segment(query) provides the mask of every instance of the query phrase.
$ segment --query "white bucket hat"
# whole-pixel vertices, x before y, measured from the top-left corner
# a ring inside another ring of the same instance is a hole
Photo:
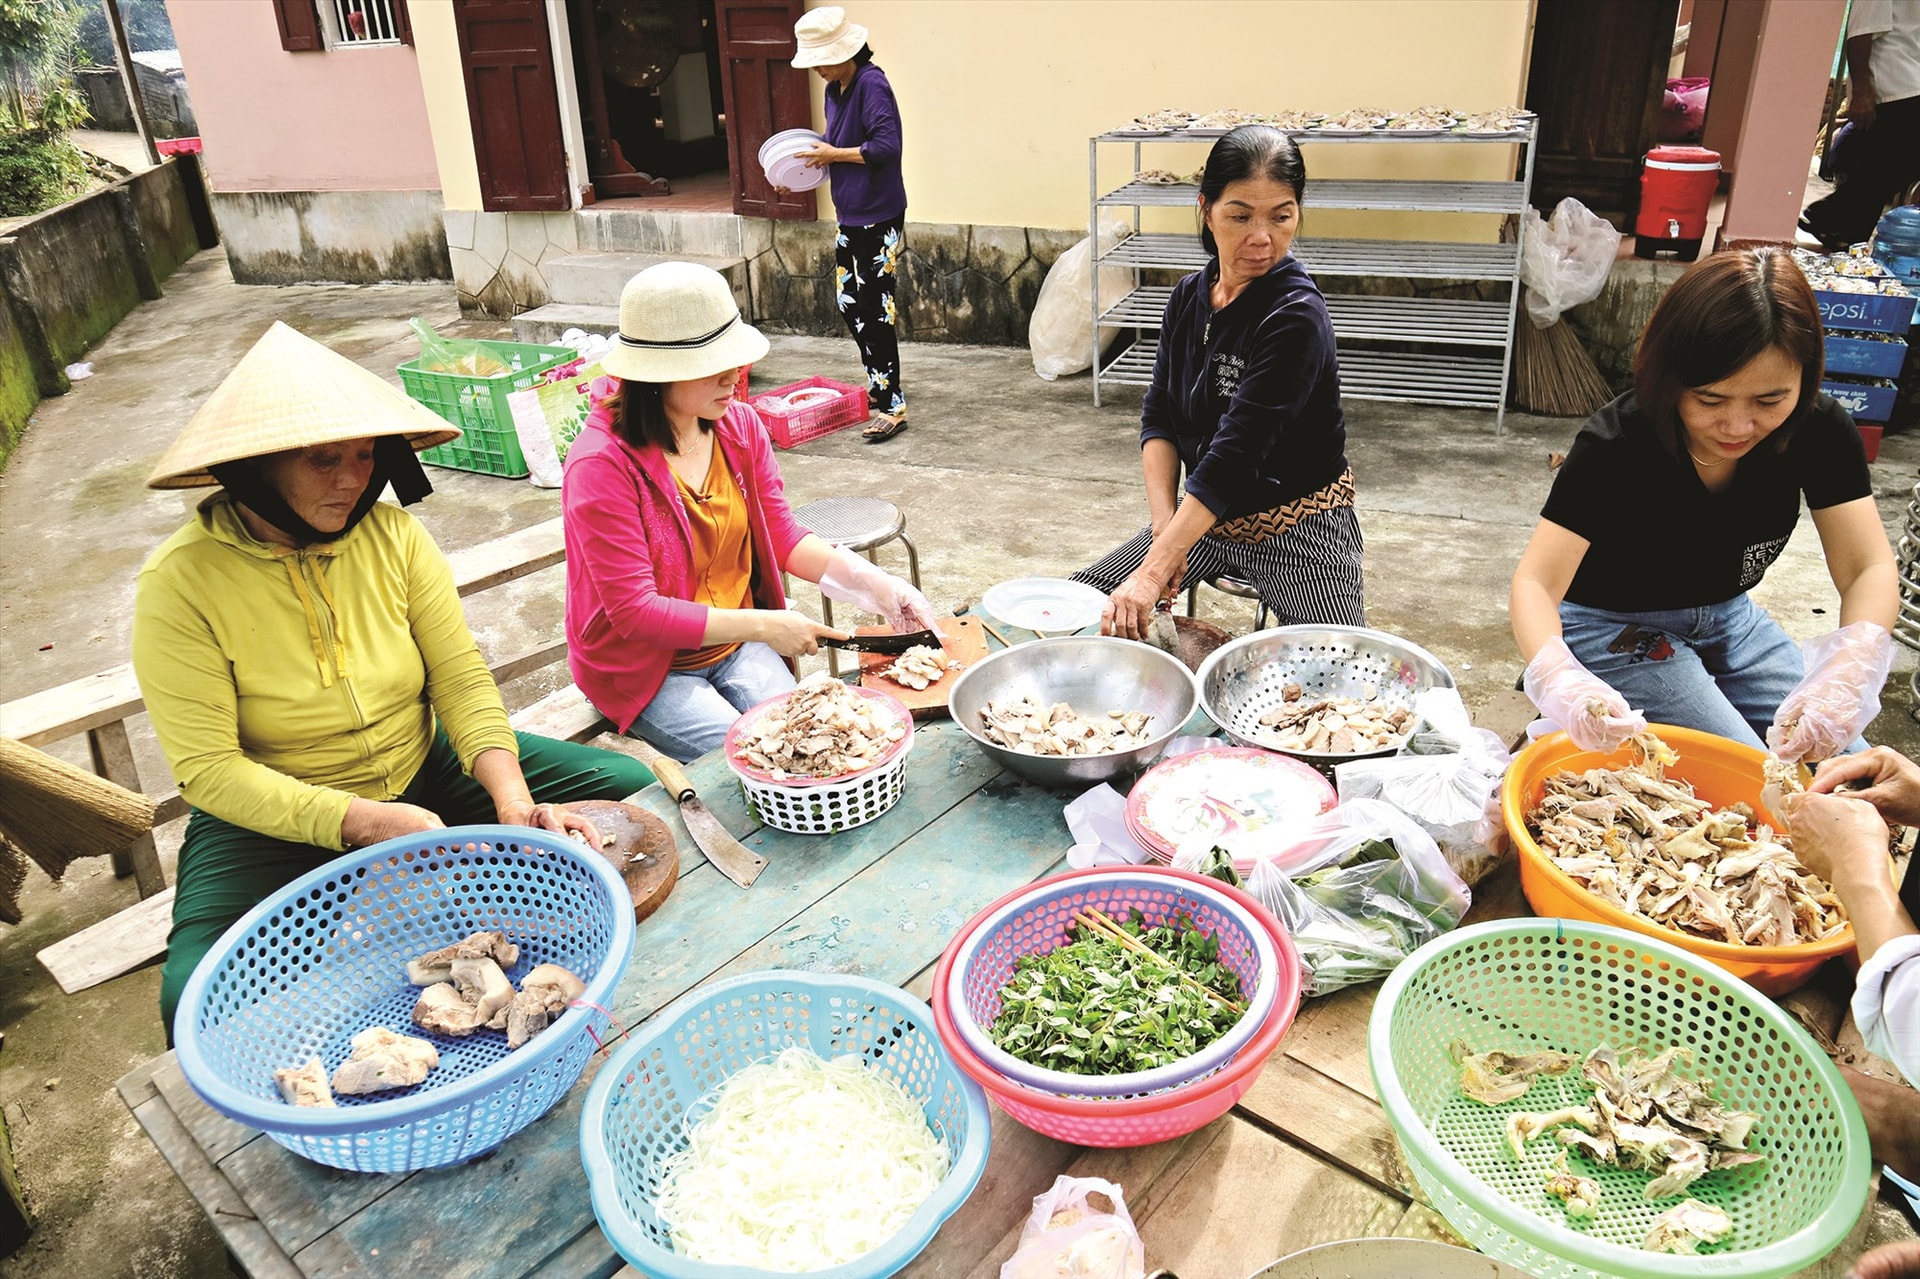
[[[864,26],[848,21],[844,9],[838,6],[826,6],[806,12],[794,25],[798,51],[790,65],[799,69],[834,65],[850,61],[868,42],[868,31]]]
[[[666,262],[647,268],[628,281],[621,294],[620,329],[614,349],[601,362],[607,372],[620,378],[653,383],[666,383],[704,378],[758,361],[770,350],[767,338],[744,321],[726,278],[712,268],[687,262]]]

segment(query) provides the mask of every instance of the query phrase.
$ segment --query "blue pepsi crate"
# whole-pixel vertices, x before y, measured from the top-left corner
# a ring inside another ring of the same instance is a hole
[[[1890,294],[1849,293],[1814,289],[1824,326],[1829,329],[1862,330],[1903,334],[1911,328],[1916,299],[1912,293]]]
[[[1821,383],[1821,389],[1833,397],[1857,421],[1885,423],[1891,414],[1897,397],[1897,388],[1893,383],[1853,382],[1828,380]]]
[[[1825,337],[1825,366],[1827,373],[1872,378],[1898,378],[1908,354],[1908,344],[1903,340],[1887,341],[1836,335]]]

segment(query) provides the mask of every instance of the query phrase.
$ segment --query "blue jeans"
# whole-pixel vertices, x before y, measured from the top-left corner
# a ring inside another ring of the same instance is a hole
[[[628,731],[679,762],[689,762],[722,745],[726,732],[743,711],[794,688],[796,682],[784,659],[764,643],[747,642],[723,660],[698,670],[670,672],[658,692]]]
[[[1564,639],[1576,657],[1654,723],[1668,723],[1704,731],[1764,749],[1764,736],[1781,703],[1805,673],[1799,647],[1765,611],[1744,594],[1719,604],[1682,610],[1618,613],[1565,602],[1559,607]]]

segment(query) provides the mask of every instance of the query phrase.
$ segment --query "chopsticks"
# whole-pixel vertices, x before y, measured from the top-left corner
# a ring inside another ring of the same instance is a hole
[[[1236,1014],[1245,1013],[1244,1005],[1228,999],[1200,982],[1165,957],[1144,944],[1097,908],[1087,907],[1075,913],[1072,921],[1117,942],[1124,948],[1152,959],[1210,999]]]

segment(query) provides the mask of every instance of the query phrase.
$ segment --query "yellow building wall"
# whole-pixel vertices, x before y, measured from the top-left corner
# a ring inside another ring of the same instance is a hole
[[[441,195],[447,210],[480,210],[482,206],[477,163],[451,0],[411,0],[408,5],[432,141],[440,176]]]
[[[1070,228],[1088,224],[1088,137],[1158,108],[1341,111],[1359,106],[1393,110],[1437,104],[1480,110],[1521,103],[1530,34],[1529,0],[846,0],[849,16],[868,27],[870,43],[899,100],[904,129],[904,174],[911,221]],[[1328,145],[1306,148],[1308,234],[1490,239],[1491,218],[1312,211],[1315,177],[1509,178],[1517,148],[1501,145]],[[1204,144],[1146,144],[1140,166],[1192,172],[1206,156]],[[1100,185],[1109,190],[1131,175],[1132,149],[1108,145]],[[1191,227],[1190,213],[1155,210],[1161,227]],[[815,127],[823,123],[823,83],[814,77]],[[822,186],[821,217],[833,217]]]

